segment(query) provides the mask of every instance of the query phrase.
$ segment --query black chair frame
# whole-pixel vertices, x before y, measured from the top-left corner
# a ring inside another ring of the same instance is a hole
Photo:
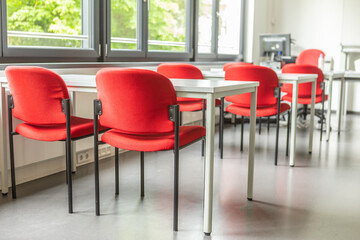
[[[70,118],[71,120],[70,109],[70,99],[61,99],[62,112],[66,115],[66,132],[67,136],[66,140],[60,140],[65,141],[66,153],[66,180],[68,187],[68,212],[73,214],[73,207],[72,184],[72,173],[71,168],[72,164],[71,147],[71,141],[74,141],[88,137],[93,135],[92,133],[88,135],[76,138],[71,138],[71,123]],[[16,189],[15,166],[14,156],[14,152],[13,135],[19,135],[17,132],[13,131],[12,114],[12,110],[14,107],[14,103],[13,98],[10,93],[8,96],[8,119],[9,133],[8,131],[9,139],[10,160],[12,191],[12,198],[17,198]]]
[[[278,159],[278,149],[279,129],[280,116],[281,104],[281,84],[280,87],[275,88],[274,93],[274,95],[277,99],[277,104],[276,125],[276,132],[275,151],[275,157],[274,164],[277,165]],[[221,138],[220,147],[220,157],[222,160],[223,156],[223,133],[224,115],[224,111],[221,111],[220,118],[221,119],[220,124],[220,140]],[[243,151],[243,141],[244,121],[244,116],[241,116],[241,136],[240,147],[240,151]],[[289,133],[290,119],[289,117],[288,124],[287,139],[286,152],[288,156]],[[261,117],[259,121],[260,127],[261,125]],[[222,107],[223,105],[223,98],[222,100]],[[269,130],[269,126],[268,124],[268,128]],[[261,129],[260,132],[258,133],[261,133]]]
[[[179,105],[169,105],[169,120],[173,121],[175,126],[174,133],[175,137],[174,148],[174,187],[173,206],[174,204],[173,213],[173,230],[178,232],[178,210],[179,182],[179,150],[180,150],[198,141],[203,140],[205,141],[205,137],[202,137],[188,144],[181,147],[179,145],[180,114]],[[95,180],[95,201],[96,215],[99,216],[100,214],[100,207],[99,172],[98,145],[104,143],[98,140],[98,117],[102,115],[102,104],[100,100],[96,99],[94,101],[94,158]],[[118,148],[115,147],[115,194],[118,195],[119,193],[119,161],[118,154],[119,156]],[[145,186],[144,181],[144,152],[140,152],[140,181],[141,183],[140,196],[144,198],[144,190]]]

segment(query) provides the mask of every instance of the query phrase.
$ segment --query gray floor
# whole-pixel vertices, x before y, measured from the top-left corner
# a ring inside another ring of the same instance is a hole
[[[273,125],[268,134],[264,123],[262,135],[256,135],[256,145],[254,191],[254,202],[246,201],[247,162],[247,141],[245,141],[244,152],[239,151],[240,127],[226,126],[224,160],[219,159],[219,153],[215,152],[214,211],[212,237],[204,237],[202,232],[203,160],[200,155],[200,142],[181,150],[179,232],[172,232],[172,186],[173,166],[172,152],[147,153],[145,164],[146,187],[144,200],[140,198],[139,165],[139,153],[130,152],[122,155],[120,165],[120,197],[114,197],[114,176],[113,159],[101,161],[100,179],[101,183],[101,217],[96,217],[94,213],[94,182],[92,166],[81,167],[74,176],[74,214],[67,214],[67,198],[64,172],[18,186],[18,199],[12,200],[10,195],[0,197],[0,239],[185,239],[302,239],[347,239],[360,239],[360,137],[359,115],[348,115],[346,122],[347,131],[343,132],[339,139],[334,131],[329,142],[319,142],[319,131],[315,131],[313,155],[307,153],[308,139],[307,130],[299,129],[297,137],[296,168],[290,168],[285,153],[285,142],[286,130],[282,127],[280,133],[279,166],[273,166],[274,152],[275,130]],[[246,127],[245,139],[249,136]]]

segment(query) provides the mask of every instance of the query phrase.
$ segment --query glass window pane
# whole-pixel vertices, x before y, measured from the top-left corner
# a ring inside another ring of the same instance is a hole
[[[7,9],[8,47],[24,46],[31,47],[55,47],[78,48],[90,48],[91,44],[90,37],[91,25],[88,21],[88,16],[91,12],[91,0],[15,0],[7,1]]]
[[[201,53],[211,53],[212,43],[212,29],[213,19],[212,15],[213,7],[213,3],[212,5],[213,0],[200,0],[199,4],[199,8],[198,29],[198,52]]]
[[[219,11],[219,25],[218,48],[218,54],[239,54],[240,38],[240,29],[241,25],[240,23],[241,15],[240,17],[241,9],[241,0],[220,0]]]
[[[138,38],[137,35],[137,0],[111,0],[111,49],[132,50],[137,50],[139,47],[137,43]]]
[[[185,50],[186,17],[186,0],[150,0],[149,2],[148,33],[149,31],[148,43],[148,47],[149,51],[159,50],[162,51],[171,51],[184,52]]]

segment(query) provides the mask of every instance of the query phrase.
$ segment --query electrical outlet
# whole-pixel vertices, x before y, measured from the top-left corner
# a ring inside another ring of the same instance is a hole
[[[98,150],[99,154],[99,157],[102,158],[106,157],[111,155],[111,146],[110,146],[106,144],[104,145],[100,145]]]
[[[81,151],[77,153],[77,163],[80,164],[88,162],[90,159],[90,150],[83,150],[85,151]]]

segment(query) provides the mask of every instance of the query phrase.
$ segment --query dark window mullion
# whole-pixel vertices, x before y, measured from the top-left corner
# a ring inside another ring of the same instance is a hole
[[[212,12],[213,18],[213,24],[212,28],[213,32],[212,37],[212,53],[215,54],[215,55],[217,59],[218,51],[218,41],[219,23],[219,19],[218,15],[219,11],[219,1],[221,0],[213,0],[214,7],[213,8],[213,14]]]
[[[245,14],[246,4],[246,0],[242,0],[241,7],[241,15],[240,28],[241,26],[240,35],[240,45],[239,52],[240,50],[239,57],[240,59],[238,60],[242,61],[244,60],[244,56],[245,42],[245,20],[246,22]]]
[[[149,0],[140,0],[138,1],[142,2],[142,13],[140,17],[141,17],[141,29],[140,29],[142,34],[141,35],[141,45],[142,50],[144,53],[144,57],[147,58],[148,52],[148,14]]]
[[[0,61],[1,63],[1,59],[3,55],[3,49],[2,42],[3,44],[3,39],[2,39],[4,32],[3,22],[4,22],[2,11],[3,5],[2,7],[3,3],[4,2],[0,1]]]

